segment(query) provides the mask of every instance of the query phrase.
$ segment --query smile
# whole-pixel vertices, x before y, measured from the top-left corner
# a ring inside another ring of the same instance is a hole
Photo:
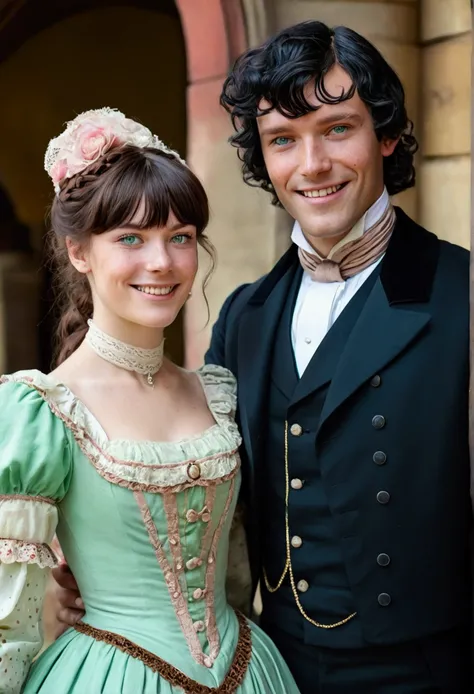
[[[347,183],[341,184],[331,186],[324,188],[311,190],[299,191],[298,192],[305,197],[311,198],[315,198],[326,197],[332,195],[342,189],[346,184]]]
[[[143,293],[156,296],[160,296],[169,295],[174,290],[177,285],[164,286],[162,287],[143,285],[134,285],[135,289]]]

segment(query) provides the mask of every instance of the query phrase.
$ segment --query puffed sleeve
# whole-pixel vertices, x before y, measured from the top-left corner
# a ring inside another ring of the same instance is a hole
[[[71,445],[69,434],[61,420],[53,413],[43,394],[30,385],[7,380],[0,385],[0,693],[5,694],[19,694],[33,658],[42,647],[41,613],[48,570],[57,562],[50,545],[54,537],[58,519],[57,503],[66,495],[71,473]]]

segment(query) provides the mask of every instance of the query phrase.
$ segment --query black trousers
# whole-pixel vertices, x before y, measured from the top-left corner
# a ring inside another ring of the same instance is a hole
[[[262,626],[275,643],[289,667],[302,694],[472,694],[474,690],[471,679],[471,656],[470,629],[466,627],[428,637],[419,641],[388,646],[371,646],[361,649],[327,649],[309,645],[270,624]]]

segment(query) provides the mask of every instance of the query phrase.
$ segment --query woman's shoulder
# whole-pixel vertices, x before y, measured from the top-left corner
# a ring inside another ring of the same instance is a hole
[[[58,498],[63,495],[71,467],[71,456],[70,437],[64,424],[55,413],[54,391],[57,387],[45,374],[35,370],[26,370],[2,376],[0,380],[0,487],[4,493],[29,494]]]
[[[52,376],[35,369],[17,371],[13,373],[0,376],[0,401],[2,405],[0,409],[2,417],[10,412],[15,408],[30,409],[33,414],[37,408],[48,409],[53,417],[58,415],[58,406],[61,400],[67,396],[67,389]]]
[[[45,401],[53,384],[47,375],[36,369],[18,371],[10,374],[5,374],[0,376],[0,401],[2,404],[1,411],[2,417],[11,412],[13,412],[13,408],[29,406],[30,408],[35,404],[38,406]]]

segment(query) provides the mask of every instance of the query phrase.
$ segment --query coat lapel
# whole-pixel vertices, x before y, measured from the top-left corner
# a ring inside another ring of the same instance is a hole
[[[348,340],[330,386],[320,420],[319,430],[340,405],[368,380],[396,357],[419,336],[429,323],[431,316],[427,304],[429,300],[436,270],[439,251],[439,243],[437,238],[414,223],[401,210],[397,209],[397,223],[381,267],[381,273]]]
[[[271,358],[271,369],[270,378],[275,386],[279,389],[288,400],[292,400],[291,399],[299,381],[299,377],[297,369],[292,341],[292,322],[294,310],[303,272],[301,268],[293,273],[293,277],[274,336]]]
[[[332,380],[337,370],[341,355],[374,285],[379,275],[379,268],[376,268],[359,289],[328,332],[313,356],[293,393],[290,406],[294,405]]]
[[[294,276],[300,266],[295,248],[291,247],[271,272],[263,281],[250,300],[240,322],[238,337],[238,376],[240,424],[250,462],[252,465],[262,440],[263,426],[262,421],[266,412],[265,399],[268,389],[275,335],[283,309],[288,298]]]

